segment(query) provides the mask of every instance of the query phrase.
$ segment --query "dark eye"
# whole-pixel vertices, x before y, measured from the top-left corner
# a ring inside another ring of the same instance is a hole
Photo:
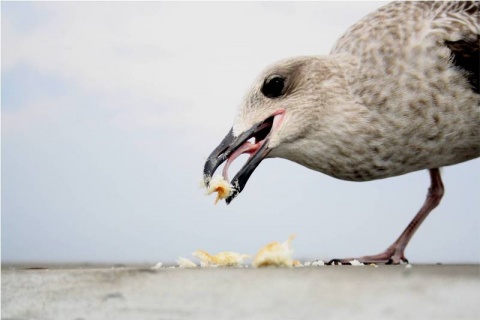
[[[277,97],[281,95],[282,95],[285,83],[285,79],[279,76],[273,76],[271,77],[266,79],[261,90],[261,91],[266,97],[273,98]]]

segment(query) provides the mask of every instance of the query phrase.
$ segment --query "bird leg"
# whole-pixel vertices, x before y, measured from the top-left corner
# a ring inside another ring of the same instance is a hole
[[[399,264],[403,262],[408,263],[408,260],[405,258],[404,251],[407,245],[418,228],[428,215],[440,202],[444,193],[444,187],[441,178],[439,168],[429,169],[431,181],[426,200],[420,210],[395,242],[383,252],[379,254],[357,258],[338,259],[334,259],[328,262],[329,265],[341,262],[343,264],[349,264],[349,261],[356,260],[365,264],[374,263]]]

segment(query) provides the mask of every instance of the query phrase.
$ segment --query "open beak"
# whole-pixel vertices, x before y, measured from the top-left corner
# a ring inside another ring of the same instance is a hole
[[[241,154],[247,153],[251,155],[248,160],[235,176],[230,183],[233,187],[233,192],[225,199],[228,204],[242,191],[252,173],[260,163],[268,154],[271,150],[268,146],[271,133],[279,127],[283,119],[284,114],[284,110],[279,110],[265,120],[255,124],[248,130],[235,137],[232,128],[222,141],[219,146],[215,148],[206,161],[204,168],[204,182],[207,187],[211,178],[216,170],[222,163],[226,161],[223,171],[223,178],[228,181],[228,166]]]

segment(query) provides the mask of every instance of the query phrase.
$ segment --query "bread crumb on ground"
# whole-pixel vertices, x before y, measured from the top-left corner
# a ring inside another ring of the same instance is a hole
[[[180,268],[194,268],[198,266],[195,263],[188,259],[187,258],[179,257],[177,260],[177,264],[178,264]]]
[[[244,259],[251,257],[250,255],[246,254],[242,254],[234,252],[221,252],[215,255],[212,255],[205,251],[201,250],[197,250],[191,254],[201,260],[202,266],[238,266],[242,264]]]
[[[365,264],[356,259],[349,261],[350,265],[355,266],[364,266]]]
[[[295,264],[292,259],[293,248],[290,242],[296,237],[292,234],[286,241],[282,243],[276,242],[272,242],[268,244],[259,250],[254,259],[251,265],[256,268],[272,266],[282,267],[281,266],[291,267]]]
[[[310,262],[311,267],[312,266],[325,266],[325,262],[321,260],[316,260],[312,262]]]

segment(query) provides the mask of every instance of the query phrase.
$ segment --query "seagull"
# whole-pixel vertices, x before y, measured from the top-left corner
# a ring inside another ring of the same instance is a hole
[[[240,154],[250,154],[249,158],[231,181],[234,190],[226,199],[227,205],[243,190],[250,176],[262,160],[268,158],[283,158],[324,174],[347,181],[369,181],[397,176],[420,170],[429,170],[430,184],[425,202],[401,235],[382,253],[357,258],[335,259],[329,263],[346,262],[356,259],[363,263],[398,264],[408,262],[404,254],[405,249],[413,235],[431,211],[438,206],[444,193],[440,168],[471,160],[480,156],[480,95],[479,90],[480,2],[392,2],[365,17],[347,30],[336,42],[329,55],[302,56],[285,59],[265,68],[259,75],[239,106],[231,130],[209,156],[204,166],[204,178],[206,186],[217,169],[224,161],[223,177],[228,180],[228,167]]]

